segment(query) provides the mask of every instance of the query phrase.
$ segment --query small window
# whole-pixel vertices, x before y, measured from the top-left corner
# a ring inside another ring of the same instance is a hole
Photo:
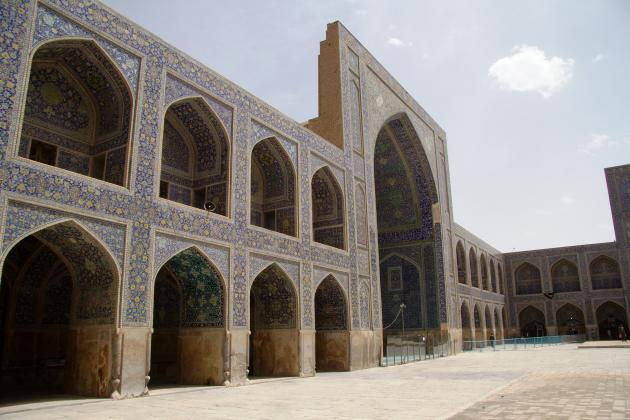
[[[30,147],[29,158],[36,161],[46,164],[54,166],[56,162],[57,148],[56,146],[35,140],[32,140]]]
[[[160,183],[159,193],[159,197],[164,198],[168,198],[168,194],[169,186],[168,182],[162,181]]]
[[[98,179],[103,179],[105,171],[105,166],[106,158],[105,154],[101,154],[92,158],[92,171],[91,176]]]

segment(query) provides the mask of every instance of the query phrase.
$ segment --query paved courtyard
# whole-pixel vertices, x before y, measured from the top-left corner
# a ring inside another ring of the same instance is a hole
[[[0,414],[10,418],[122,418],[126,419],[155,418],[323,419],[358,419],[479,418],[497,419],[528,418],[569,418],[573,419],[630,418],[630,349],[577,349],[576,344],[528,350],[461,354],[453,357],[420,362],[409,365],[341,373],[327,373],[311,378],[264,381],[246,387],[176,388],[154,390],[150,398],[139,398],[120,401],[85,399],[63,399],[0,407]]]

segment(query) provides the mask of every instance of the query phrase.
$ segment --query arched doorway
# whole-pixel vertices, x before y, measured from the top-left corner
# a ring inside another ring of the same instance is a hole
[[[461,324],[462,332],[463,350],[469,350],[472,348],[471,343],[465,343],[473,340],[472,327],[470,317],[470,312],[468,306],[466,302],[462,302],[460,309]]]
[[[342,190],[333,174],[328,167],[323,167],[314,173],[311,183],[312,199],[312,215],[313,241],[332,246],[341,249],[345,249],[344,207],[344,199]]]
[[[628,321],[625,308],[614,302],[609,301],[602,304],[597,308],[596,313],[597,321],[599,329],[599,336],[601,340],[614,340],[618,339],[618,329],[621,324],[625,328],[627,337],[630,331],[628,328]]]
[[[496,339],[496,335],[493,328],[493,321],[491,312],[488,306],[486,306],[485,309],[484,313],[485,321],[485,328],[486,334],[485,339],[487,340],[491,340]]]
[[[572,335],[585,334],[585,328],[584,315],[581,309],[571,304],[568,303],[559,308],[556,314],[556,322],[558,330],[558,335]]]
[[[249,375],[258,377],[279,376],[298,376],[298,334],[297,301],[296,293],[291,281],[283,270],[277,264],[272,264],[257,275],[250,289],[250,332]]]
[[[226,216],[228,211],[228,183],[230,164],[230,144],[225,130],[220,121],[202,98],[190,98],[173,103],[168,108],[164,117],[159,195],[163,198]]]
[[[24,238],[12,247],[4,262],[0,295],[4,299],[0,316],[2,327],[1,335],[2,363],[0,375],[0,388],[2,395],[18,397],[32,393],[66,393],[97,397],[107,397],[113,392],[112,379],[117,375],[112,370],[113,344],[116,336],[117,300],[119,281],[118,267],[111,255],[98,240],[78,224],[68,221],[45,228]]]
[[[406,115],[400,114],[388,120],[379,130],[374,147],[374,175],[380,269],[382,311],[384,325],[390,325],[404,302],[405,306],[405,328],[424,329],[422,335],[434,337],[440,333],[440,302],[437,261],[441,261],[442,246],[436,243],[439,227],[434,226],[432,213],[433,205],[439,201],[430,165],[413,125]],[[401,335],[402,323],[399,316],[398,322],[384,331],[383,336],[386,344],[388,335]]]
[[[521,336],[526,338],[535,337],[546,336],[546,325],[544,313],[538,309],[532,306],[528,306],[519,313],[519,323],[521,330]]]
[[[283,147],[275,138],[268,138],[257,143],[252,150],[251,167],[250,223],[253,225],[292,236],[296,236],[296,211],[295,207],[296,197],[296,177],[292,161]]]
[[[504,290],[503,273],[502,267],[500,263],[497,263],[498,278],[499,286],[499,292],[500,294],[504,294]]]
[[[203,254],[195,248],[188,248],[169,259],[160,269],[156,277],[154,293],[153,332],[151,346],[151,383],[156,385],[173,383],[192,385],[218,385],[224,382],[225,314],[225,292],[224,283],[219,273]]]
[[[31,67],[19,149],[19,156],[119,185],[125,185],[128,177],[129,142],[133,109],[133,98],[128,84],[106,52],[93,42],[84,40],[66,40],[50,42],[40,46],[34,54]]]
[[[503,336],[504,338],[509,336],[508,333],[508,329],[507,312],[505,307],[504,306],[501,310],[502,321],[503,327]]]
[[[498,308],[494,308],[494,326],[496,333],[496,338],[499,339],[504,339],[504,334],[503,329],[501,324],[502,322],[501,317],[500,317]]]
[[[344,371],[349,370],[349,340],[346,297],[343,290],[333,276],[329,275],[321,282],[316,291],[315,298],[316,355],[316,371]]]
[[[475,304],[474,309],[474,313],[475,337],[475,341],[483,341],[484,339],[483,329],[480,309],[478,304]]]

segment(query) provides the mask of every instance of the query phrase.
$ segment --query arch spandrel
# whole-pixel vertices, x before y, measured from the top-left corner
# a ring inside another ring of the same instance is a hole
[[[136,97],[139,76],[140,64],[140,58],[117,45],[91,32],[61,16],[47,7],[40,4],[37,10],[37,14],[35,24],[35,29],[31,44],[34,48],[46,42],[58,39],[88,39],[92,40],[98,44],[116,64],[118,69],[128,82],[133,96]]]
[[[177,76],[169,73],[166,78],[164,99],[163,104],[164,109],[167,109],[171,104],[180,100],[195,98],[201,98],[214,112],[218,117],[226,133],[228,138],[232,138],[233,118],[233,113],[232,108],[202,92],[184,81]]]
[[[118,271],[122,272],[124,265],[125,258],[126,226],[118,223],[82,216],[33,204],[9,200],[7,207],[6,219],[12,221],[4,228],[2,244],[2,259],[4,259],[12,247],[26,237],[48,227],[62,223],[74,223],[94,237],[113,258],[117,266]]]
[[[188,248],[195,248],[216,268],[224,279],[230,279],[230,253],[229,249],[221,246],[208,244],[202,242],[192,241],[166,234],[159,233],[155,235],[154,266],[154,276],[158,272],[163,265],[175,255]]]
[[[249,259],[249,285],[251,285],[259,274],[270,266],[274,265],[278,266],[292,283],[296,291],[299,290],[300,282],[300,263],[268,256],[261,254],[250,254]]]

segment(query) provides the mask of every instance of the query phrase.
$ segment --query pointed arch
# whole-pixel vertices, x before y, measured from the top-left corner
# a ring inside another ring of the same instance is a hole
[[[269,137],[258,142],[252,149],[251,168],[250,221],[253,225],[292,236],[296,236],[296,173],[293,164],[286,151],[277,139],[273,137]]]
[[[401,269],[390,267],[391,259],[380,264],[382,312],[384,324],[393,321],[392,314],[396,315],[403,300],[407,306],[405,313],[405,327],[407,327],[407,316],[412,316],[411,324],[420,325],[424,328],[437,329],[441,323],[446,322],[445,297],[438,292],[444,283],[443,271],[435,268],[435,263],[442,260],[441,229],[433,219],[433,210],[439,199],[430,162],[414,124],[405,113],[397,113],[386,120],[379,130],[373,144],[373,177],[377,219],[378,245],[383,255],[393,252],[406,253],[402,248],[412,242],[420,245],[421,253],[417,258],[421,271],[409,264],[409,270],[404,270],[405,261],[401,260]],[[419,291],[389,290],[388,284],[420,285]],[[419,298],[409,298],[416,293]],[[409,310],[409,304],[413,305],[413,310]],[[399,334],[392,329],[391,334]]]
[[[314,298],[315,313],[316,345],[316,371],[343,371],[349,369],[349,356],[348,311],[347,298],[343,289],[338,281],[333,275],[329,273],[317,287]]]
[[[488,340],[492,340],[496,338],[493,327],[493,321],[492,314],[488,305],[486,305],[484,310],[485,326],[485,335],[486,333],[485,339]]]
[[[93,40],[78,38],[60,40],[56,39],[46,42],[37,47],[32,56],[18,154],[22,157],[122,186],[127,183],[130,154],[130,140],[134,107],[134,97],[128,82],[109,55]]]
[[[559,308],[556,312],[556,323],[558,330],[558,335],[571,335],[586,334],[584,314],[582,310],[576,306],[570,303],[566,303]]]
[[[596,310],[596,317],[599,330],[599,338],[602,340],[615,340],[619,338],[620,329],[624,327],[627,337],[630,330],[629,329],[627,313],[625,307],[613,301],[606,301],[598,306]]]
[[[542,293],[541,273],[538,267],[528,262],[525,262],[519,265],[515,271],[516,295],[534,294],[538,294]]]
[[[191,385],[218,385],[224,382],[224,345],[226,340],[225,331],[227,312],[227,286],[220,272],[202,250],[195,246],[190,246],[174,254],[160,267],[155,276],[152,291],[152,320],[153,330],[151,345],[151,384],[176,383]]]
[[[621,275],[620,268],[618,262],[612,258],[604,255],[600,255],[591,262],[589,266],[589,270],[591,277],[592,288],[593,290],[622,288]]]
[[[345,210],[344,195],[341,187],[328,166],[323,166],[315,172],[311,180],[312,208],[312,218],[313,240],[316,242],[332,246],[341,249],[345,249]]]
[[[477,256],[475,250],[471,247],[469,251],[469,265],[471,280],[471,285],[474,287],[480,288],[478,272],[477,264],[478,264]]]
[[[495,268],[494,260],[490,259],[490,283],[492,291],[492,292],[496,293],[498,290],[496,281]]]
[[[557,293],[560,292],[570,292],[581,291],[580,282],[577,265],[563,258],[552,265],[551,270],[551,275],[553,291]]]
[[[521,335],[524,337],[531,337],[546,336],[546,325],[545,316],[543,312],[535,307],[530,305],[521,310],[518,315],[519,323],[521,330]]]
[[[231,144],[226,130],[220,119],[204,99],[199,96],[182,98],[171,103],[166,109],[164,114],[161,149],[161,163],[159,196],[172,201],[202,209],[209,210],[216,214],[227,216],[229,211],[229,187],[231,152]]]
[[[298,298],[297,291],[289,277],[276,263],[272,263],[259,273],[251,284],[250,291],[250,338],[249,367],[250,375],[257,376],[296,376],[298,372]]]
[[[482,289],[485,290],[490,291],[490,286],[488,282],[488,268],[486,262],[485,254],[482,252],[480,256],[481,277]]]
[[[462,339],[464,342],[473,340],[472,326],[471,321],[470,310],[466,301],[462,301],[460,308],[460,319],[462,331]],[[463,343],[463,350],[471,350],[470,345]]]
[[[104,361],[101,354],[112,354],[112,345],[118,323],[120,276],[116,259],[104,244],[86,228],[72,219],[64,219],[35,229],[8,248],[3,269],[0,295],[9,301],[3,307],[0,316],[7,324],[11,339],[4,342],[5,330],[1,333],[2,356],[6,366],[21,368],[2,370],[0,383],[28,383],[33,389],[93,396],[108,396],[111,392],[109,380],[103,381],[97,378],[112,378],[112,361],[108,358]],[[63,361],[54,368],[43,361],[42,357]],[[10,296],[5,290],[11,285]]]
[[[456,258],[458,281],[461,284],[467,284],[467,278],[466,257],[464,247],[461,241],[458,241],[456,247]]]
[[[483,329],[483,325],[481,315],[481,311],[479,303],[475,303],[473,309],[473,315],[475,334],[475,341],[484,341]]]
[[[495,307],[493,312],[494,316],[494,329],[496,333],[496,338],[502,340],[504,339],[504,334],[503,332],[504,328],[503,323],[499,314],[499,311],[497,307]]]

